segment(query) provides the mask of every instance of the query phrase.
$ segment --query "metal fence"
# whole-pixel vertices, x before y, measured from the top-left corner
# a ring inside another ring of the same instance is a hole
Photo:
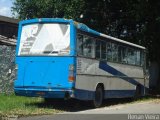
[[[16,71],[15,58],[15,46],[0,45],[0,93],[4,93],[9,94],[13,92],[13,83],[15,79],[16,75]]]

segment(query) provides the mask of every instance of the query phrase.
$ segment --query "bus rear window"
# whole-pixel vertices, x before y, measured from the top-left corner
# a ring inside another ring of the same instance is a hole
[[[20,41],[20,45],[18,55],[49,55],[53,56],[58,55],[69,55],[70,51],[70,25],[68,24],[61,24],[53,23],[55,24],[48,23],[44,23],[46,24],[31,24],[23,26],[22,25],[22,29]]]

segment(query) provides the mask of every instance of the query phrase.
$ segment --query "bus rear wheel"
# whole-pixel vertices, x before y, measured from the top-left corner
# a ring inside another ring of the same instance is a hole
[[[94,94],[94,97],[92,103],[93,107],[97,108],[101,106],[103,102],[103,96],[104,98],[103,93],[103,87],[100,85],[98,85]]]
[[[134,98],[135,100],[139,99],[141,96],[141,87],[142,86],[138,85],[137,84],[135,93]]]

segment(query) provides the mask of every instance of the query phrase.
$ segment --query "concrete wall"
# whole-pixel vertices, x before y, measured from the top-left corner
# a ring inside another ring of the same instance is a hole
[[[16,19],[11,18],[3,16],[0,15],[0,93],[12,93],[13,91],[13,83],[16,75],[15,64],[15,52],[16,40],[18,29],[18,20]]]
[[[13,91],[13,83],[16,76],[15,63],[15,46],[0,45],[0,93],[12,93]]]

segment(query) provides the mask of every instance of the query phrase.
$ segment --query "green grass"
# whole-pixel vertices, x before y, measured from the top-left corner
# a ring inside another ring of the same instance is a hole
[[[140,98],[134,101],[133,102],[133,103],[142,102],[149,102],[149,101],[153,102],[160,103],[160,97],[149,96],[145,96],[145,97]]]
[[[37,105],[42,104],[43,104],[43,99],[41,98],[34,98],[24,97],[16,96],[13,94],[14,95],[10,95],[0,94],[0,119],[1,117],[12,116],[22,116],[37,115],[52,114],[60,112],[62,110],[55,109],[51,106],[44,105],[41,107]]]
[[[61,112],[68,111],[72,112],[73,111],[78,111],[83,110],[90,109],[92,108],[88,103],[88,102],[74,100],[66,101],[59,101],[59,103],[50,103],[48,104],[44,103],[42,98],[37,98],[25,97],[15,96],[13,93],[12,95],[0,94],[0,119],[1,120],[1,118],[10,117],[14,116],[17,117],[37,115],[46,115],[53,114]],[[115,99],[107,100],[104,103],[103,107],[111,106],[121,104],[130,104],[138,102],[142,102],[149,101],[155,102],[159,104],[160,102],[160,98],[156,98],[149,96],[145,97],[143,97],[137,100],[127,99]]]

